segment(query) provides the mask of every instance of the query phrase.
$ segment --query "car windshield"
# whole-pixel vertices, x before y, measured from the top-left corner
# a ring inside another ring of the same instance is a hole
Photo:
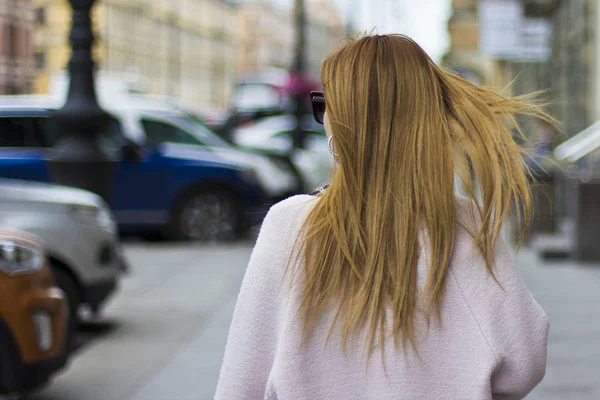
[[[221,147],[231,147],[231,145],[222,139],[203,124],[201,122],[193,120],[183,115],[180,115],[168,113],[155,113],[155,115],[159,115],[164,120],[178,126],[198,139],[204,146]]]

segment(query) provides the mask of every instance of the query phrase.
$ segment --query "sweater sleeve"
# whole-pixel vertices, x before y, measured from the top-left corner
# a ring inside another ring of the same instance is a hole
[[[547,351],[547,338],[549,326],[548,318],[542,309],[532,296],[525,285],[517,269],[514,254],[506,243],[501,238],[495,251],[494,272],[498,282],[487,272],[483,260],[472,244],[467,246],[468,239],[459,240],[463,248],[459,252],[463,254],[460,261],[455,263],[452,268],[452,274],[464,297],[485,341],[490,349],[492,363],[489,367],[490,375],[490,391],[493,399],[522,399],[541,381],[545,374]]]
[[[293,203],[297,203],[298,199],[291,198],[273,207],[264,220],[244,277],[231,324],[224,358],[216,391],[215,399],[264,399],[266,387],[276,352],[280,329],[287,302],[282,282],[284,269],[289,259],[294,242],[292,233],[295,229],[294,225],[298,225]]]
[[[493,364],[489,366],[491,396],[495,399],[522,399],[544,378],[546,367],[549,320],[546,314],[530,293],[519,273],[513,249],[500,237],[495,250],[494,259],[494,272],[497,282],[486,270],[485,264],[471,237],[464,229],[460,228],[457,233],[451,273],[462,294],[473,316],[490,351]],[[481,222],[473,212],[470,201],[459,199],[459,215],[471,229]]]
[[[538,303],[534,299],[525,285],[519,273],[511,250],[504,241],[500,241],[496,259],[496,275],[502,286],[492,290],[494,303],[491,308],[486,323],[491,346],[496,358],[496,367],[491,377],[491,383],[492,395],[494,399],[522,399],[542,380],[545,374],[547,358],[547,341],[549,326],[549,319]]]

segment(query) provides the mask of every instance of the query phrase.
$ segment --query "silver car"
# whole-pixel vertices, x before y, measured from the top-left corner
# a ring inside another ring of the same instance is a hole
[[[73,320],[70,328],[74,331],[80,306],[87,304],[94,313],[99,312],[104,302],[115,290],[124,264],[115,220],[110,210],[100,197],[87,191],[48,184],[0,179],[0,225],[32,233],[40,237],[43,241],[58,285],[65,293],[69,301],[70,314]]]
[[[334,157],[329,153],[326,135],[323,126],[318,124],[312,115],[307,115],[302,122],[307,135],[304,149],[296,150],[293,154],[292,160],[298,170],[301,174],[306,185],[305,190],[311,192],[317,188],[330,183],[334,165]],[[297,124],[295,116],[286,114],[265,118],[248,126],[236,128],[233,132],[232,139],[237,145],[249,148],[268,150],[279,153],[288,153],[292,150],[293,142],[292,133]]]

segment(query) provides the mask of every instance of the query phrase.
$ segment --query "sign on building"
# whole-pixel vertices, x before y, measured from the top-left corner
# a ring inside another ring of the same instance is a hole
[[[523,8],[519,0],[485,0],[480,3],[479,14],[480,50],[487,55],[496,58],[510,58],[518,51],[521,41],[521,25],[523,17]]]
[[[547,61],[551,55],[551,48],[552,26],[549,20],[541,18],[527,18],[522,21],[520,54],[518,54],[514,57],[514,61]]]
[[[539,18],[525,18],[522,2],[518,0],[483,0],[479,6],[480,51],[490,57],[519,62],[542,62],[549,59],[551,52],[551,45],[552,27],[550,21]]]

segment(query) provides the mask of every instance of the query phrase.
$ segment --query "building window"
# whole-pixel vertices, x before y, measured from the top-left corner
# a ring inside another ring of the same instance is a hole
[[[37,7],[35,11],[35,20],[37,25],[45,25],[46,23],[46,12],[45,8],[41,7]]]
[[[38,70],[42,70],[45,69],[46,63],[46,54],[44,51],[40,51],[35,54],[35,63],[36,67]]]

